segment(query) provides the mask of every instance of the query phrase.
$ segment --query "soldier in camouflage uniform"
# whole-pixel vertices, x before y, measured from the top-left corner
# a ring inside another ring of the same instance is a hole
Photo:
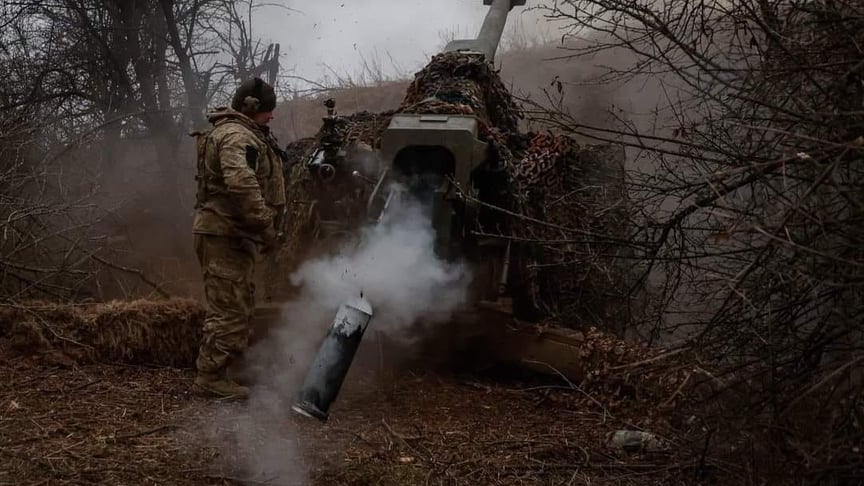
[[[229,378],[226,373],[228,366],[245,352],[247,347],[254,308],[254,288],[253,277],[256,255],[274,250],[284,214],[285,196],[281,151],[267,126],[277,105],[274,89],[257,78],[241,83],[233,97],[231,108],[219,108],[207,115],[213,128],[198,136],[198,192],[193,228],[195,248],[203,273],[207,311],[197,362],[198,375],[195,381],[197,391],[212,396],[246,398],[250,390]]]

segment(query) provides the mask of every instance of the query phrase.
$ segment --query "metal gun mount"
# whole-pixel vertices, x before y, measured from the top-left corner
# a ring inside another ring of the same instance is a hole
[[[436,252],[442,257],[451,257],[461,252],[457,248],[461,243],[464,211],[458,209],[456,190],[472,191],[474,171],[486,161],[487,144],[477,139],[479,132],[478,120],[474,116],[434,114],[395,115],[382,135],[381,144],[381,153],[383,160],[390,161],[392,170],[402,181],[408,181],[415,197],[431,205],[432,219],[436,237]],[[372,193],[369,203],[370,214],[383,213],[387,207],[375,208],[376,194]]]
[[[497,240],[490,244],[475,237],[472,230],[486,225],[478,210],[459,197],[460,193],[474,196],[495,185],[498,178],[492,175],[498,169],[494,143],[480,140],[480,123],[475,115],[420,114],[395,114],[381,136],[379,160],[384,163],[376,181],[368,180],[356,171],[352,172],[354,180],[362,180],[367,187],[373,184],[365,210],[367,223],[380,224],[390,208],[397,208],[404,197],[409,197],[431,207],[431,218],[435,236],[434,248],[439,257],[450,259],[473,255],[475,266],[486,269],[484,278],[478,278],[471,291],[472,298],[482,302],[491,297],[499,304],[507,283],[511,257],[510,244]],[[361,297],[360,302],[343,303],[307,377],[293,410],[326,421],[330,404],[335,400],[363,333],[372,315],[372,306]],[[524,5],[526,0],[483,0],[490,8],[477,39],[451,42],[445,49],[446,53],[456,52],[470,56],[483,56],[483,61],[492,64],[511,8]],[[328,112],[319,146],[307,164],[321,182],[339,182],[340,174],[336,169],[346,158],[346,149],[335,128],[337,122],[333,102],[327,101]],[[465,82],[477,82],[466,78]]]
[[[459,52],[479,54],[484,55],[487,61],[493,63],[510,11],[513,7],[526,5],[526,0],[483,0],[485,5],[490,6],[480,32],[476,39],[460,40],[452,40],[445,48],[445,52]]]
[[[479,139],[480,129],[477,118],[471,115],[397,114],[383,133],[381,141],[381,159],[387,161],[392,169],[390,176],[396,176],[415,180],[422,179],[420,191],[425,193],[421,198],[433,204],[433,221],[440,246],[458,246],[464,237],[464,226],[471,216],[465,213],[465,206],[457,203],[454,189],[465,194],[472,194],[476,181],[474,177],[487,160],[488,146],[486,142]],[[476,39],[451,41],[445,48],[445,53],[457,52],[462,54],[482,56],[488,64],[493,62],[511,9],[515,6],[524,6],[527,0],[483,0],[490,8]],[[381,199],[376,190],[369,202],[370,213],[375,214],[374,201]]]
[[[473,116],[460,115],[421,114],[419,115],[396,115],[382,135],[381,148],[383,159],[391,161],[395,169],[406,175],[413,175],[423,172],[432,172],[452,175],[455,181],[464,187],[470,184],[471,172],[484,161],[487,144],[477,139],[479,132],[478,120]]]
[[[416,159],[437,160],[433,164],[441,167],[423,166],[424,170],[442,170],[450,174],[464,188],[468,188],[471,172],[485,160],[486,143],[477,139],[479,128],[476,117],[463,115],[396,114],[382,137],[383,160],[392,161],[394,168],[405,172],[404,161],[413,157],[412,165],[421,164]],[[493,61],[511,9],[515,6],[524,6],[527,0],[483,0],[484,4],[490,7],[480,31],[476,39],[451,41],[445,48],[445,52],[456,52],[483,55],[488,63]]]

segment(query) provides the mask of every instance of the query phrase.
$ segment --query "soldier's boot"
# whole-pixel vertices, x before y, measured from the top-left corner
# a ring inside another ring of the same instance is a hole
[[[225,375],[228,380],[232,381],[244,386],[251,386],[257,383],[261,377],[265,376],[262,364],[251,362],[245,355],[240,355],[231,360],[225,370]]]
[[[248,387],[254,383],[253,375],[250,369],[246,367],[233,366],[228,368],[226,372],[227,380],[234,382],[242,386]]]
[[[250,391],[248,387],[239,384],[219,374],[203,373],[199,373],[194,382],[194,387],[197,393],[210,397],[225,399],[236,399],[240,400],[248,398]]]

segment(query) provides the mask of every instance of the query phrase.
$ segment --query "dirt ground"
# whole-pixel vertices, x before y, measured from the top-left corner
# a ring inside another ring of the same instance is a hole
[[[290,400],[258,387],[248,403],[218,403],[190,394],[193,371],[185,369],[143,367],[109,363],[71,364],[44,357],[20,356],[0,339],[0,485],[97,484],[127,485],[152,484],[225,485],[233,484],[314,485],[514,484],[559,485],[646,484],[708,484],[695,476],[695,463],[675,452],[627,453],[606,446],[608,434],[618,429],[651,426],[651,415],[639,400],[606,402],[557,378],[499,369],[457,373],[414,370],[384,371],[365,365],[361,356],[326,424],[290,413]]]

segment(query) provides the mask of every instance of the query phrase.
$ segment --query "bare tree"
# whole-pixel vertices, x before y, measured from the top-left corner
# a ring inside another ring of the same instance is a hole
[[[291,11],[287,6],[278,6],[253,0],[230,1],[220,0],[214,2],[209,17],[202,22],[204,29],[212,35],[220,49],[228,56],[215,63],[214,67],[231,76],[238,82],[257,76],[263,78],[274,85],[278,82],[279,70],[280,44],[266,43],[254,34],[255,15],[261,8],[280,8]]]
[[[277,79],[279,46],[262,43],[251,33],[252,12],[259,2],[226,2],[222,0],[148,0],[134,3],[117,0],[59,0],[37,1],[4,2],[0,40],[0,65],[6,74],[0,81],[0,150],[3,154],[2,217],[7,231],[24,231],[17,224],[34,224],[48,235],[65,228],[62,218],[73,218],[83,236],[65,246],[56,234],[52,244],[40,244],[38,254],[21,250],[19,239],[3,248],[4,290],[15,268],[34,258],[56,263],[58,254],[78,255],[77,264],[114,262],[105,252],[118,245],[134,244],[123,228],[134,220],[136,225],[178,236],[168,253],[188,256],[188,214],[191,210],[193,155],[187,133],[205,123],[204,113],[213,100],[223,100],[236,80],[247,75],[263,73]],[[73,295],[95,270],[89,267],[66,290]],[[46,263],[46,268],[54,270],[71,268],[65,260],[55,265]],[[140,277],[130,267],[117,263],[114,269]],[[239,17],[241,4],[248,6],[249,17]],[[35,285],[32,274],[27,289],[48,290]],[[231,34],[242,26],[242,35]],[[15,278],[24,278],[18,269]]]
[[[855,370],[864,359],[864,234],[861,223],[864,216],[864,114],[863,11],[861,3],[846,0],[642,1],[634,0],[560,0],[543,4],[544,13],[564,30],[564,57],[625,51],[635,62],[608,69],[600,79],[610,81],[661,79],[662,103],[652,126],[621,119],[618,128],[590,126],[562,109],[543,117],[547,123],[591,139],[624,141],[638,158],[630,167],[630,196],[637,209],[632,242],[640,247],[642,281],[657,287],[658,312],[650,331],[655,336],[670,336],[695,348],[703,360],[719,370],[709,382],[742,392],[749,423],[767,425],[774,450],[810,466],[803,471],[811,477],[861,470],[861,464],[848,453],[850,441],[860,440],[864,382]],[[804,409],[820,411],[819,419],[799,420]]]

